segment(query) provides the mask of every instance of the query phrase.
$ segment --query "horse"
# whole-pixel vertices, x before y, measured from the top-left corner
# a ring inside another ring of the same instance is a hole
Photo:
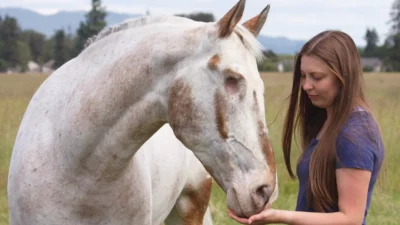
[[[174,17],[146,17],[131,20],[104,30],[91,40],[82,52],[59,68],[43,82],[31,99],[19,127],[11,157],[7,189],[11,225],[22,224],[151,224],[152,200],[149,185],[152,181],[139,161],[135,164],[133,158],[143,144],[166,123],[170,125],[176,138],[192,152],[227,195],[227,207],[240,216],[248,217],[261,211],[267,203],[276,199],[278,190],[274,153],[268,135],[265,117],[264,95],[264,85],[257,68],[257,60],[262,58],[262,51],[256,37],[264,25],[269,9],[269,5],[258,15],[243,24],[238,24],[243,14],[246,0],[241,0],[217,22],[205,23]]]
[[[135,171],[135,175],[134,179],[144,179],[151,180],[151,184],[146,186],[150,188],[152,207],[151,215],[152,219],[152,224],[160,224],[164,221],[166,225],[213,225],[209,204],[211,195],[212,179],[203,166],[190,150],[185,147],[175,136],[170,126],[166,123],[147,141],[143,144],[133,158],[133,164],[138,164],[143,171],[139,172]]]

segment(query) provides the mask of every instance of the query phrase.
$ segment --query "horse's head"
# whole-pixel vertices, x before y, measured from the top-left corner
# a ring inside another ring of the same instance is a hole
[[[187,147],[191,149],[227,194],[227,203],[229,208],[239,215],[249,216],[261,211],[267,202],[275,200],[277,193],[277,184],[274,154],[268,136],[265,118],[264,97],[264,85],[257,68],[257,59],[261,52],[256,37],[263,26],[267,17],[269,5],[258,15],[242,25],[237,25],[243,13],[245,0],[241,0],[221,19],[215,23],[206,24],[198,29],[198,33],[202,32],[206,37],[191,58],[186,60],[183,67],[179,70],[170,90],[168,116],[169,122],[175,134]]]

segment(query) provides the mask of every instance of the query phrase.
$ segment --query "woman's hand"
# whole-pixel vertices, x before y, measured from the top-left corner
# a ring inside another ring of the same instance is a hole
[[[233,219],[238,222],[242,224],[250,224],[249,219],[245,218],[243,218],[236,216],[229,208],[228,211],[228,215]]]
[[[274,223],[280,222],[278,218],[278,210],[277,210],[270,208],[271,204],[267,204],[263,211],[262,211],[258,214],[254,215],[249,218],[243,218],[235,216],[232,211],[228,209],[228,215],[233,219],[242,224],[247,224],[258,225]]]

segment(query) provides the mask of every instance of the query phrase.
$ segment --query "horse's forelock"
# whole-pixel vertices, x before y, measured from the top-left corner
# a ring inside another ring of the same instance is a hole
[[[244,27],[241,25],[237,25],[234,31],[234,32],[237,36],[238,35],[242,42],[246,48],[256,59],[259,62],[263,59],[264,55],[263,56],[263,51],[261,43],[259,42],[253,34]]]

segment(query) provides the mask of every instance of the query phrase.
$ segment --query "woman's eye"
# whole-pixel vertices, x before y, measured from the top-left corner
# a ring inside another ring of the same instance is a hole
[[[313,79],[317,81],[322,79],[324,77],[320,75],[313,75],[312,78]]]

